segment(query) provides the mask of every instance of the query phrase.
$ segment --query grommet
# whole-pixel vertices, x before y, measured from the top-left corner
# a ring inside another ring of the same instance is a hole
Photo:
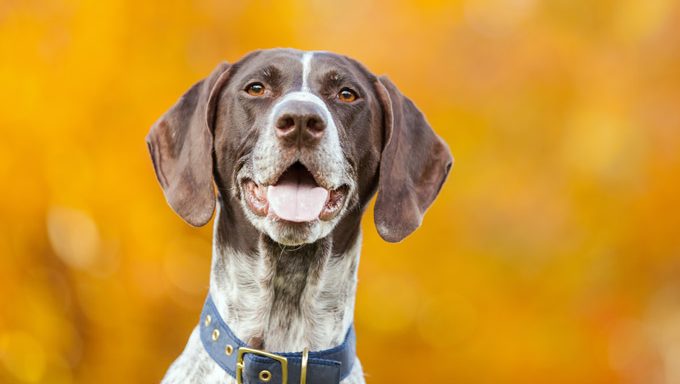
[[[228,344],[227,344],[225,348],[225,354],[229,356],[231,356],[234,350],[232,345]]]
[[[263,382],[268,382],[271,380],[272,376],[271,372],[267,370],[261,370],[259,374],[259,379]]]
[[[206,315],[204,322],[204,324],[206,327],[210,325],[212,320],[212,319],[210,315]]]
[[[218,329],[214,329],[212,333],[212,339],[213,341],[217,341],[219,337],[220,333]]]

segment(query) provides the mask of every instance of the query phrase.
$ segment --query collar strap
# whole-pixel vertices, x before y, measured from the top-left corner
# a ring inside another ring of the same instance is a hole
[[[356,354],[356,343],[354,329],[350,326],[342,344],[336,347],[321,351],[286,353],[272,353],[250,348],[236,336],[220,316],[210,295],[208,295],[201,315],[200,328],[200,335],[203,346],[213,360],[239,383],[250,384],[260,383],[275,384],[336,384],[348,376],[352,369]]]

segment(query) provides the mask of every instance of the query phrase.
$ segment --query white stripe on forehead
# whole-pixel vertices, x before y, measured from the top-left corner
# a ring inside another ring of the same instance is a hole
[[[302,89],[300,89],[304,92],[309,92],[310,90],[308,82],[308,78],[310,73],[311,63],[314,53],[315,52],[305,52],[302,57],[301,60],[303,66],[302,77]]]

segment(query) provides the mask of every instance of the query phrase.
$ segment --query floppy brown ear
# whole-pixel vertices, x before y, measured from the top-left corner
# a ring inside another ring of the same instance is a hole
[[[374,219],[378,232],[383,239],[390,242],[397,242],[402,240],[420,226],[425,212],[435,199],[441,188],[453,163],[453,158],[445,142],[437,136],[413,102],[403,95],[387,77],[383,76],[376,81],[377,94],[383,106],[386,143],[383,149],[379,173],[378,194],[374,210]]]
[[[173,210],[187,222],[194,226],[201,226],[207,223],[212,216],[215,206],[215,196],[213,186],[213,165],[212,161],[213,139],[211,126],[215,118],[215,105],[222,87],[227,81],[230,65],[222,62],[207,78],[195,84],[153,125],[146,139],[153,163],[157,178],[161,185],[166,199]]]

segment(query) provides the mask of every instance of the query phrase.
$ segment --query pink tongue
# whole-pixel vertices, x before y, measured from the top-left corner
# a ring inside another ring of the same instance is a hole
[[[317,219],[323,208],[327,200],[329,192],[316,184],[310,174],[297,170],[292,170],[285,173],[275,185],[267,187],[267,197],[269,206],[278,217],[284,220],[295,222],[307,222]]]

